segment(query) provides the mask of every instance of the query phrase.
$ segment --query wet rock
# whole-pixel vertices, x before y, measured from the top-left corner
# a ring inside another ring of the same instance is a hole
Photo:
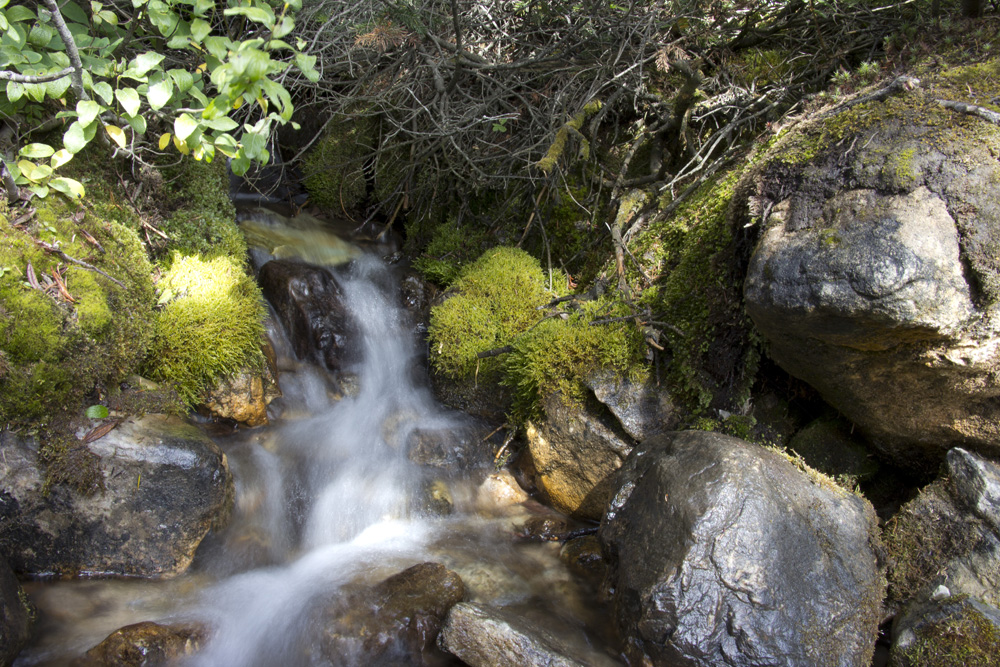
[[[628,436],[617,431],[607,418],[602,419],[600,411],[588,409],[566,402],[558,393],[543,399],[544,420],[529,422],[526,430],[529,450],[535,470],[535,482],[539,490],[551,505],[562,512],[579,518],[599,520],[613,492],[611,476],[621,465],[633,445]]]
[[[522,540],[544,542],[564,541],[584,535],[596,532],[596,526],[586,524],[561,516],[533,516],[528,518],[515,529],[515,535]]]
[[[879,541],[874,511],[867,502],[814,473],[810,476],[778,453],[714,432],[686,431],[657,436],[635,447],[616,477],[616,490],[598,534],[608,565],[607,583],[625,650],[632,664],[695,665],[723,664],[735,666],[773,664],[864,665],[870,661],[880,618],[884,586],[876,554]]]
[[[529,499],[529,495],[520,486],[510,471],[504,469],[487,476],[477,489],[476,498],[476,505],[480,512],[505,508],[525,502]]]
[[[749,264],[745,286],[746,311],[769,344],[769,355],[785,370],[816,388],[825,400],[858,426],[896,465],[934,470],[951,447],[960,446],[992,456],[1000,456],[1000,404],[996,400],[995,376],[1000,365],[1000,320],[995,316],[1000,297],[1000,265],[996,260],[1000,239],[1000,167],[988,147],[1000,134],[1000,129],[977,120],[975,130],[939,133],[937,124],[955,119],[945,110],[891,100],[805,125],[790,133],[746,179],[741,187],[745,220],[762,219],[760,237]],[[822,150],[825,122],[837,122],[844,133]],[[803,161],[800,153],[809,141],[811,158]]]
[[[885,540],[890,559],[888,605],[892,608],[925,603],[943,586],[951,596],[960,595],[980,600],[994,607],[1000,606],[1000,508],[996,493],[1000,486],[1000,466],[975,454],[956,448],[948,453],[945,476],[926,487],[887,524]]]
[[[8,528],[0,536],[0,548],[15,571],[33,575],[56,574],[75,575],[170,576],[185,571],[205,534],[228,521],[233,501],[233,481],[224,454],[200,430],[176,417],[149,415],[140,419],[127,420],[101,438],[84,446],[97,459],[95,473],[104,491],[88,497],[60,484],[45,489],[44,473],[39,467],[36,442],[31,438],[0,431],[0,518]]]
[[[607,407],[618,421],[624,431],[634,440],[639,441],[651,436],[674,429],[678,424],[677,408],[671,400],[668,392],[652,383],[639,384],[611,371],[602,371],[587,379],[586,383],[598,401]]]
[[[401,280],[400,289],[403,301],[403,305],[410,317],[415,330],[422,335],[426,335],[429,326],[431,304],[438,295],[438,289],[431,283],[415,272],[408,272]]]
[[[463,380],[447,377],[432,369],[429,375],[433,395],[437,401],[451,408],[483,419],[495,425],[500,425],[506,422],[506,417],[512,406],[512,394],[508,388],[495,382],[478,382],[474,380]]]
[[[847,481],[850,487],[855,483],[872,478],[878,471],[879,467],[872,454],[860,441],[851,435],[851,426],[840,420],[830,419],[817,419],[795,434],[789,442],[788,447],[802,457],[809,466],[827,475]]]
[[[73,662],[71,667],[153,667],[182,664],[183,659],[198,652],[208,637],[205,627],[195,624],[163,625],[147,621],[123,627],[117,630],[96,646],[88,651],[84,657]]]
[[[343,306],[341,290],[327,270],[320,267],[289,260],[275,260],[266,263],[260,270],[258,278],[264,295],[274,308],[288,335],[295,353],[301,359],[315,359],[332,371],[340,370],[348,351],[349,318]]]
[[[0,665],[10,665],[29,639],[31,623],[34,615],[34,611],[27,597],[7,563],[0,557]]]
[[[618,662],[585,646],[571,646],[565,640],[541,627],[537,622],[499,608],[473,603],[461,603],[452,608],[438,640],[439,646],[472,667],[488,667],[500,665],[516,665],[523,667],[610,667]]]
[[[968,665],[995,667],[1000,664],[1000,609],[971,598],[945,596],[910,608],[907,613],[897,618],[893,625],[893,640],[890,664],[894,667],[964,667]]]
[[[440,516],[446,516],[452,513],[454,508],[454,501],[447,485],[443,480],[435,480],[425,485],[423,491],[424,509],[428,512]]]
[[[265,347],[265,365],[261,371],[245,370],[232,377],[222,379],[209,392],[200,408],[219,418],[230,419],[250,427],[255,427],[268,424],[267,407],[276,398],[282,396],[277,381],[274,348],[268,342]]]
[[[435,641],[449,609],[464,598],[465,588],[460,576],[437,563],[424,563],[412,567],[369,588],[349,595],[336,603],[324,613],[323,654],[336,664],[365,665],[376,664],[421,665],[436,652]]]
[[[592,582],[598,582],[602,580],[606,572],[606,566],[601,549],[600,542],[596,535],[588,535],[567,540],[560,552],[560,558],[573,573]]]
[[[497,430],[484,420],[470,418],[437,428],[427,427],[416,428],[406,435],[406,450],[409,459],[419,465],[455,471],[472,469],[492,463],[494,448],[500,446]]]

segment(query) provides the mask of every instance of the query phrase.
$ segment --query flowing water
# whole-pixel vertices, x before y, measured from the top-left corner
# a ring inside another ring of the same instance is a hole
[[[564,641],[584,645],[606,640],[607,618],[589,586],[575,579],[558,560],[559,543],[518,541],[514,536],[517,526],[540,507],[531,503],[507,507],[484,496],[479,486],[493,468],[484,465],[458,474],[416,465],[408,459],[405,444],[415,431],[461,430],[464,418],[437,405],[413,371],[420,363],[407,313],[403,310],[392,271],[375,253],[350,251],[353,261],[333,271],[356,331],[357,362],[347,369],[354,390],[341,393],[325,370],[295,359],[280,330],[271,331],[278,353],[283,397],[278,402],[279,417],[268,427],[215,438],[227,455],[236,481],[237,497],[232,525],[204,542],[189,573],[168,581],[99,580],[28,584],[26,588],[40,611],[35,642],[19,658],[16,665],[64,665],[119,627],[145,620],[162,622],[197,621],[210,627],[210,641],[189,663],[200,666],[369,664],[363,655],[322,656],[317,647],[322,629],[315,626],[313,610],[337,599],[344,587],[377,582],[416,563],[434,560],[459,573],[467,587],[467,599],[511,608],[552,622]],[[428,487],[444,480],[453,499],[454,511],[445,517],[426,510]]]

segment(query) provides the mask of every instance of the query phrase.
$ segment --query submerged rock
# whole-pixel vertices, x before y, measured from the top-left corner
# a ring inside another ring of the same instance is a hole
[[[155,667],[180,664],[183,659],[196,653],[206,641],[208,634],[205,628],[196,624],[185,624],[163,625],[146,621],[126,626],[117,630],[96,646],[88,651],[84,657],[73,662],[71,667]]]
[[[1000,245],[1000,167],[995,158],[1000,130],[986,122],[938,107],[930,96],[906,95],[856,107],[805,125],[784,137],[745,180],[735,223],[762,230],[744,281],[747,312],[768,343],[770,356],[788,372],[814,386],[824,399],[865,431],[875,445],[899,466],[934,469],[953,445],[972,448],[989,455],[1000,455],[1000,404],[996,400],[995,376],[1000,365],[1000,324],[996,307],[1000,300],[1000,270],[996,250]]]
[[[7,563],[0,557],[0,665],[10,665],[30,638],[30,628],[34,613],[27,597]]]
[[[403,571],[369,588],[357,592],[337,601],[323,613],[324,631],[322,649],[325,656],[336,664],[355,665],[388,664],[397,665],[421,665],[435,650],[435,641],[449,610],[464,598],[465,588],[460,576],[437,563],[422,563]]]
[[[559,394],[553,394],[543,399],[544,420],[529,423],[527,429],[528,446],[535,470],[535,482],[539,490],[554,508],[578,518],[599,520],[612,493],[612,473],[619,468],[632,446],[631,438],[617,431],[612,420],[603,420],[593,412],[564,400]]]
[[[340,288],[326,269],[290,260],[275,260],[266,263],[260,270],[258,278],[265,297],[274,308],[287,333],[296,355],[301,359],[315,359],[332,371],[340,371],[347,353],[349,325],[349,318],[344,308]]]
[[[874,511],[866,501],[816,474],[808,475],[779,453],[712,432],[689,431],[666,434],[643,442],[632,451],[616,478],[616,491],[598,533],[608,565],[607,583],[628,658],[632,664],[745,666],[771,664],[830,665],[852,666],[869,664],[881,614],[884,584],[876,553],[879,539]]]
[[[503,665],[517,665],[521,667],[610,667],[620,663],[583,645],[570,645],[565,639],[549,632],[533,620],[503,609],[474,603],[461,603],[452,608],[438,640],[439,646],[472,667],[489,667]]]
[[[76,444],[96,457],[92,473],[103,492],[87,497],[63,485],[46,486],[44,473],[39,466],[35,440],[0,431],[0,518],[9,528],[0,535],[0,547],[16,572],[33,575],[59,574],[66,575],[172,576],[186,570],[205,534],[229,520],[235,487],[223,452],[197,428],[176,417],[153,415],[125,421],[95,442]]]

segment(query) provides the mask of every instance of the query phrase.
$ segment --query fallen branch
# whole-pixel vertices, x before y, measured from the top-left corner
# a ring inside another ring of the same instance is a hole
[[[962,113],[976,116],[994,124],[1000,125],[1000,113],[988,109],[983,107],[966,103],[954,101],[937,99],[936,102],[943,107],[952,110]]]
[[[59,248],[58,243],[54,244],[49,244],[42,241],[35,242],[47,252],[60,256],[64,260],[73,263],[86,269],[100,274],[119,286],[124,289],[126,286],[121,282],[111,276],[100,269],[83,261],[76,259],[66,254]]]
[[[512,352],[514,349],[512,345],[507,345],[502,347],[478,353],[476,358],[482,359],[489,358]]]

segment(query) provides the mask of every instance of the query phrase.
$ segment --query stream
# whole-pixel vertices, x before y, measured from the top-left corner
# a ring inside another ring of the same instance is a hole
[[[356,338],[343,389],[323,367],[297,359],[282,331],[270,331],[277,355],[282,393],[270,426],[226,432],[205,426],[227,456],[237,485],[235,508],[230,526],[204,540],[193,565],[184,575],[168,580],[81,580],[25,583],[24,587],[39,610],[34,639],[15,665],[66,665],[121,626],[148,620],[166,623],[195,621],[208,627],[210,637],[201,651],[184,663],[197,666],[374,665],[362,652],[324,657],[313,609],[361,585],[374,584],[414,564],[434,561],[458,573],[466,586],[466,599],[506,608],[547,627],[564,642],[613,655],[609,613],[597,600],[594,587],[571,574],[559,557],[561,542],[517,540],[518,527],[532,517],[552,512],[531,501],[509,505],[483,491],[483,481],[495,471],[489,451],[484,464],[459,471],[417,465],[408,458],[405,445],[412,432],[460,430],[466,418],[435,403],[418,369],[422,363],[409,315],[401,306],[398,271],[381,259],[378,247],[364,250],[352,261],[330,269],[343,295]],[[428,508],[428,490],[444,483],[451,498],[452,512],[443,515]],[[258,261],[279,253],[265,244],[254,251]],[[316,253],[318,238],[311,235],[302,247]],[[442,652],[439,664],[462,664]],[[285,243],[280,250],[284,256],[297,254]]]

